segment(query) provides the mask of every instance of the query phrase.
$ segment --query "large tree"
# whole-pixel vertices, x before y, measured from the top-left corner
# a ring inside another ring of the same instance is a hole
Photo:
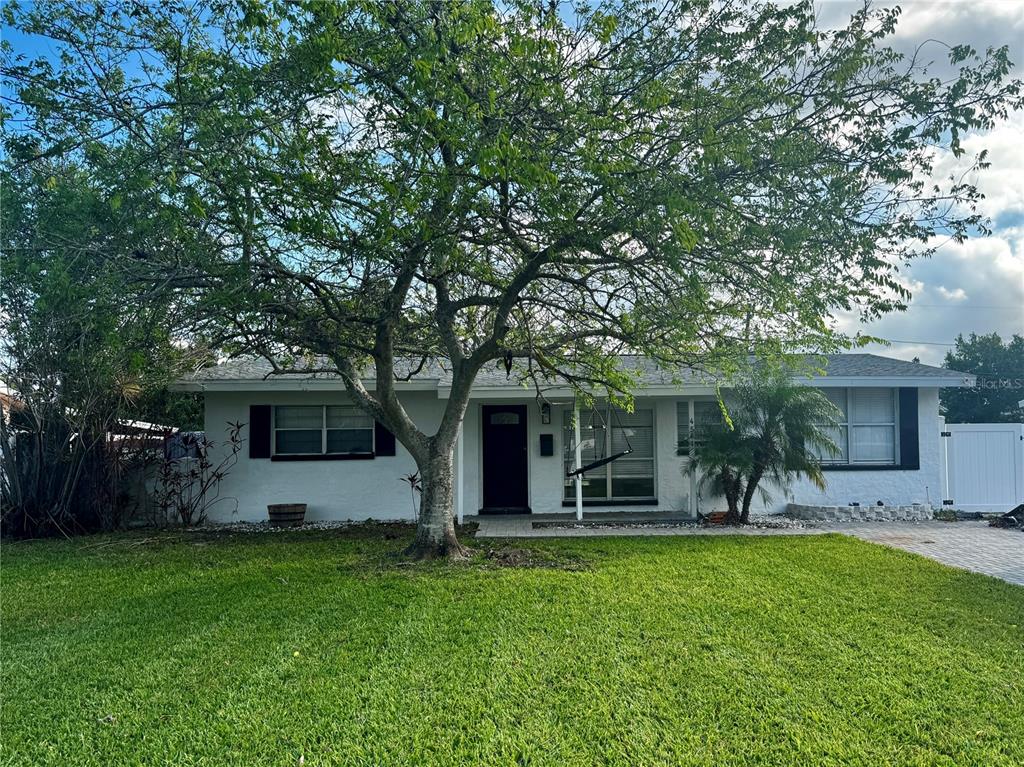
[[[339,373],[355,403],[389,427],[417,461],[425,486],[414,554],[461,554],[452,521],[452,451],[474,379],[483,366],[505,359],[538,387],[557,376],[586,391],[630,392],[633,380],[616,365],[618,351],[645,353],[668,365],[691,364],[722,370],[752,349],[770,357],[795,349],[836,349],[847,343],[828,321],[835,309],[854,309],[867,319],[898,307],[907,298],[897,271],[937,230],[962,238],[979,225],[976,188],[959,180],[928,180],[936,146],[962,152],[958,138],[967,130],[986,127],[1020,102],[1005,50],[935,49],[960,69],[950,80],[927,75],[922,59],[907,60],[881,46],[899,12],[863,9],[840,30],[819,29],[810,2],[790,5],[612,0],[588,7],[522,1],[226,3],[215,0],[89,4],[64,0],[13,12],[11,24],[46,39],[60,57],[35,61],[9,57],[3,72],[24,121],[10,144],[15,162],[116,149],[128,158],[117,205],[157,188],[169,229],[139,242],[134,266],[147,283],[197,299],[202,321],[220,326],[231,351],[262,353],[282,372],[299,368]],[[394,382],[424,359],[449,367],[453,384],[440,425],[430,434],[408,417]]]
[[[168,383],[204,358],[177,343],[168,330],[176,308],[163,301],[136,302],[126,290],[123,275],[109,267],[113,255],[131,246],[136,228],[124,224],[95,165],[86,173],[63,161],[30,163],[0,174],[3,202],[0,212],[0,378],[14,398],[0,415],[0,529],[4,534],[35,535],[116,529],[125,523],[137,500],[125,491],[124,483],[146,456],[138,441],[109,437],[139,419],[171,427],[194,428],[198,407],[193,396],[166,392]]]
[[[978,335],[973,333],[968,336],[958,335],[955,341],[955,348],[946,354],[943,366],[958,371],[974,374],[977,378],[976,386],[969,388],[942,389],[940,399],[945,419],[951,423],[991,423],[1024,421],[1024,407],[1019,403],[1024,402],[1024,336],[1015,334],[1005,342],[997,333]]]

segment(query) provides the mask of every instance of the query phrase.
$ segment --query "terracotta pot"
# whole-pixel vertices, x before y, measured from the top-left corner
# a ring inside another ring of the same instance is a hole
[[[304,520],[304,516],[307,508],[307,504],[269,504],[268,510],[270,525],[274,527],[294,527],[301,526]]]

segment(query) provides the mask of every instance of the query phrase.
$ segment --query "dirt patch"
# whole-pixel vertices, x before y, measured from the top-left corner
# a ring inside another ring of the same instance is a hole
[[[499,548],[484,550],[482,559],[484,563],[500,568],[545,568],[578,571],[589,569],[588,564],[581,558],[566,554],[554,554],[548,551],[517,548]]]

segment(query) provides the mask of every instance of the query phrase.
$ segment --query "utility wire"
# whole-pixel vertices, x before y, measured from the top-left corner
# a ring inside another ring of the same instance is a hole
[[[942,343],[938,342],[916,341],[906,340],[886,339],[889,343],[898,344],[923,345],[929,345],[949,347],[954,347],[956,343]]]
[[[1021,306],[1003,305],[960,304],[950,303],[952,304],[939,304],[910,302],[908,308],[916,307],[931,308],[954,309],[1002,310],[1024,311]]]

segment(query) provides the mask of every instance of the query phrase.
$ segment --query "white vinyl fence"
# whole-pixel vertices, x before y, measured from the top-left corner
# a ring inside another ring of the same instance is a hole
[[[945,452],[946,488],[943,504],[947,507],[969,511],[1005,512],[1024,502],[1024,424],[1001,423],[997,424],[946,424],[942,433]]]

